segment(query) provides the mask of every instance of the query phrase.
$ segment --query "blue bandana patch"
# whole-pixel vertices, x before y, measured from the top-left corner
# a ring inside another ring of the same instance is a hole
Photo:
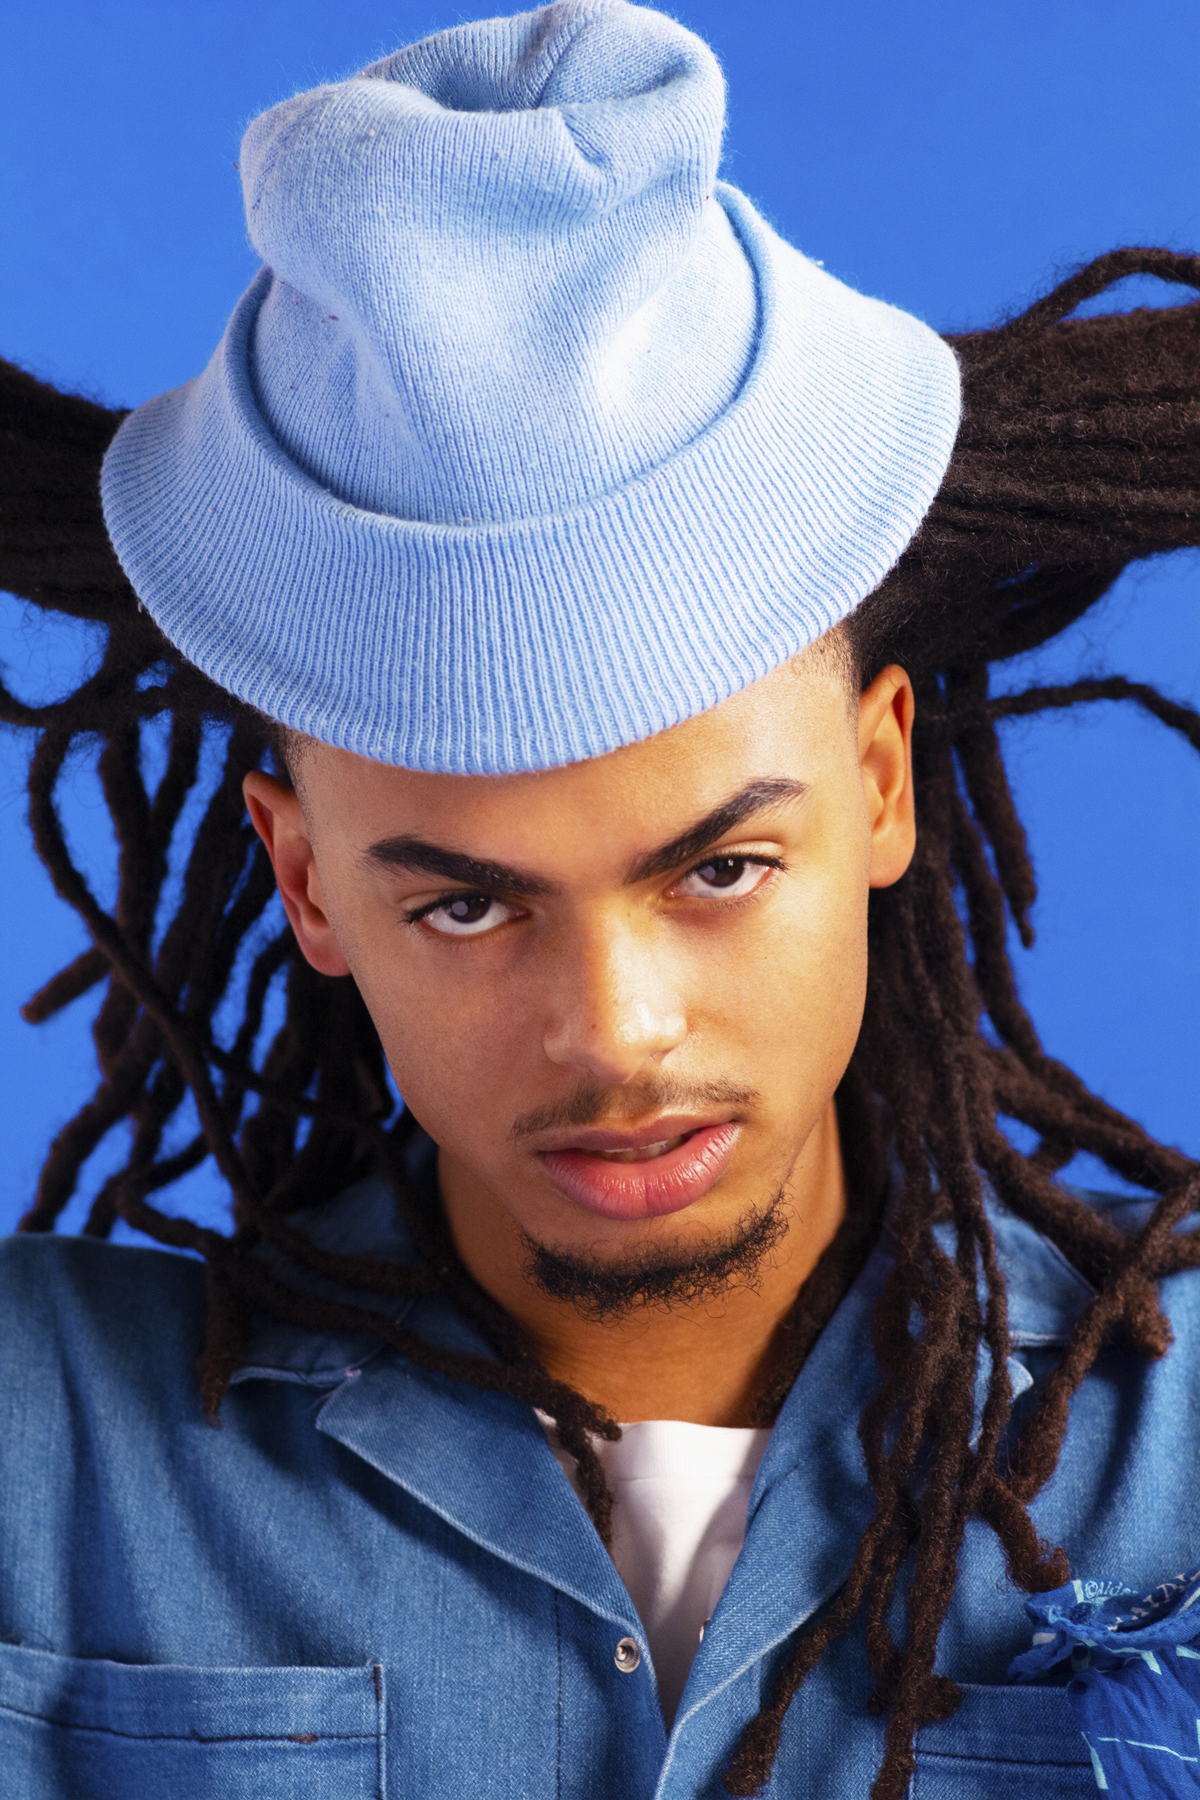
[[[1171,1577],[1142,1595],[1110,1580],[1074,1580],[1025,1604],[1035,1627],[1032,1650],[1014,1659],[1009,1675],[1020,1682],[1033,1681],[1069,1657],[1071,1674],[1066,1691],[1091,1757],[1098,1788],[1119,1800],[1172,1800],[1200,1793],[1200,1610],[1200,1571]]]

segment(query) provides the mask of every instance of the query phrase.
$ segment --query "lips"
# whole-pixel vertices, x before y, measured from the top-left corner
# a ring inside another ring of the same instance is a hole
[[[583,1131],[564,1147],[540,1151],[538,1159],[554,1186],[570,1201],[599,1216],[622,1221],[669,1214],[686,1208],[707,1193],[725,1171],[742,1130],[736,1120],[678,1130],[679,1121],[663,1120],[639,1132]]]

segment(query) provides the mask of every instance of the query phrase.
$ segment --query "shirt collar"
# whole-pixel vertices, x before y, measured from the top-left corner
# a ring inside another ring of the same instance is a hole
[[[368,1333],[315,1331],[257,1313],[247,1341],[242,1364],[231,1379],[234,1384],[254,1379],[287,1380],[321,1388],[334,1387],[387,1347]],[[324,1204],[295,1214],[289,1222],[321,1248],[339,1254],[367,1254],[403,1264],[417,1261],[412,1240],[391,1182],[374,1175],[350,1187]],[[447,1298],[385,1295],[336,1282],[289,1263],[285,1279],[291,1287],[379,1312],[403,1324],[436,1347],[470,1355],[492,1357],[495,1352]],[[436,1144],[419,1132],[406,1154],[407,1177],[420,1201],[436,1203]]]
[[[994,1237],[998,1260],[1006,1278],[1010,1342],[1014,1348],[1058,1345],[1066,1342],[1075,1321],[1096,1292],[1049,1239],[1002,1204],[989,1184],[985,1183],[985,1207]],[[934,1235],[943,1250],[952,1257],[955,1252],[955,1233],[951,1223],[934,1227]],[[1089,1200],[1104,1200],[1105,1196],[1081,1196]]]

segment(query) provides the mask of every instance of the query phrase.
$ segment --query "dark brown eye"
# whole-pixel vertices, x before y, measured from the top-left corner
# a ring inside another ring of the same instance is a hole
[[[729,857],[722,857],[713,859],[698,867],[694,872],[701,880],[711,887],[724,889],[734,886],[740,881],[746,868],[745,858]]]
[[[484,920],[492,903],[491,897],[484,895],[465,896],[447,904],[443,910],[446,916],[457,924],[475,924]]]
[[[461,937],[482,935],[505,923],[514,916],[514,909],[488,894],[460,894],[447,899],[423,914],[423,923],[440,935]]]
[[[690,872],[673,891],[676,896],[705,900],[737,900],[750,896],[770,877],[774,864],[766,860],[734,855],[711,857]]]

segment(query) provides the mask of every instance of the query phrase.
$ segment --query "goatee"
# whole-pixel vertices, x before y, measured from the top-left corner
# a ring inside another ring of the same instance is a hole
[[[765,1209],[745,1213],[726,1235],[696,1250],[668,1246],[657,1252],[641,1252],[613,1261],[558,1251],[525,1236],[526,1276],[549,1298],[570,1303],[588,1322],[612,1322],[643,1306],[670,1309],[721,1297],[735,1287],[753,1288],[768,1257],[779,1246],[789,1229],[782,1189]]]

